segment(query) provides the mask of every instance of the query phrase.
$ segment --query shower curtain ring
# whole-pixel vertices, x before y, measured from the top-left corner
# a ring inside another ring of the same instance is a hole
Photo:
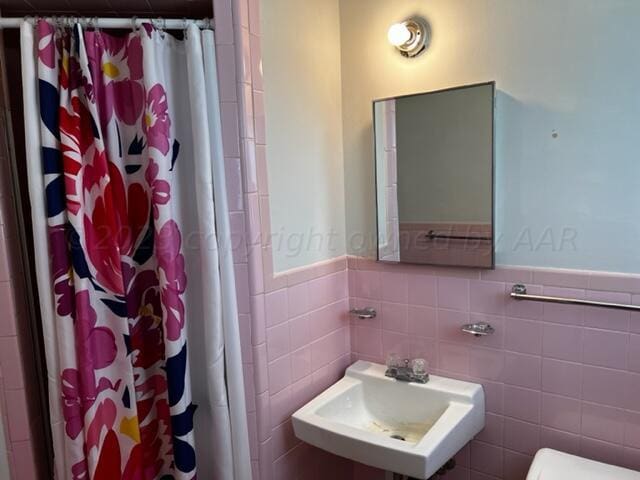
[[[152,19],[151,22],[153,26],[159,33],[162,38],[163,36],[163,21],[162,17],[157,17],[156,19]]]
[[[159,22],[161,23],[160,34],[161,38],[165,38],[166,23],[166,19],[162,18],[164,17],[159,17]]]
[[[137,22],[138,18],[137,16],[133,16],[131,19],[132,30],[134,34],[137,30]]]

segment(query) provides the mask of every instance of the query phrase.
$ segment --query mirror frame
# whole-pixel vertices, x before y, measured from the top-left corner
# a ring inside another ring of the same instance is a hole
[[[495,186],[496,182],[495,167],[495,143],[496,129],[495,125],[496,101],[496,80],[471,84],[417,93],[374,99],[372,102],[372,113],[373,147],[374,153],[373,157],[374,177],[375,210],[376,238],[376,261],[384,264],[397,265],[401,264],[459,268],[471,268],[485,270],[491,270],[495,269],[496,244],[495,231]],[[489,266],[466,265],[460,264],[455,265],[447,264],[423,263],[381,260],[380,257],[380,227],[378,219],[378,178],[376,141],[377,135],[375,127],[375,106],[377,102],[400,99],[429,94],[433,94],[466,89],[481,86],[491,86],[492,92],[491,127],[491,232],[492,239],[491,252],[491,262]]]

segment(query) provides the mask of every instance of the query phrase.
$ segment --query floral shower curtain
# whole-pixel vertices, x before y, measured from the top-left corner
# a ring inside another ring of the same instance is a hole
[[[242,378],[224,181],[212,33],[190,26],[183,42],[148,25],[120,37],[80,27],[61,29],[41,19],[35,27],[27,22],[22,26],[23,74],[30,192],[40,301],[43,318],[57,478],[86,480],[196,479],[249,479],[248,440],[242,387],[237,381],[225,382],[225,377]]]

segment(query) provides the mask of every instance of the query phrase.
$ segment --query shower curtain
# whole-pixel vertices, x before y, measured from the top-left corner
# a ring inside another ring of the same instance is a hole
[[[24,105],[29,184],[40,306],[42,315],[57,479],[91,480],[196,479],[250,479],[250,464],[234,279],[222,149],[213,33],[189,26],[182,41],[147,24],[129,34],[118,36],[80,26],[61,28],[41,19],[35,26],[26,21],[21,28]]]

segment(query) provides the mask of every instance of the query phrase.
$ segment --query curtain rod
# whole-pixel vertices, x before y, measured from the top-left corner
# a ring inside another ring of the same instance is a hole
[[[201,20],[189,19],[140,18],[136,17],[126,18],[95,17],[77,16],[35,17],[29,16],[27,17],[0,17],[0,29],[7,28],[19,28],[23,21],[27,20],[32,22],[39,18],[47,20],[53,23],[60,22],[66,23],[71,22],[78,22],[99,28],[133,28],[134,24],[138,27],[143,23],[151,23],[157,28],[168,30],[180,30],[185,28],[188,24],[195,23],[198,28],[205,29],[214,29],[214,19],[205,19]]]

